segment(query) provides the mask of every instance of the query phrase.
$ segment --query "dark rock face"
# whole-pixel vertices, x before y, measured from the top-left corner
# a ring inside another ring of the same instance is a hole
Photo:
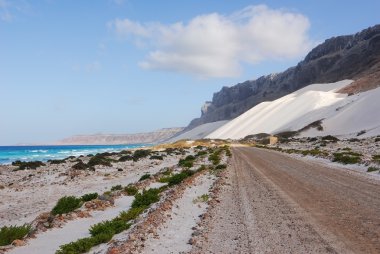
[[[380,25],[376,25],[353,35],[334,37],[317,46],[307,55],[303,61],[281,73],[273,75],[263,76],[253,81],[246,81],[231,87],[224,87],[218,92],[213,95],[212,103],[208,102],[202,113],[201,117],[193,120],[186,129],[191,129],[201,124],[222,120],[227,120],[232,119],[243,113],[259,103],[266,101],[272,101],[313,83],[325,83],[334,82],[345,79],[358,79],[379,70],[380,62]]]

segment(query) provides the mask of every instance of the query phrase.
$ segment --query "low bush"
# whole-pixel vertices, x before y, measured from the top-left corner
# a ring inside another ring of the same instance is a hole
[[[111,187],[111,191],[115,191],[122,190],[123,189],[122,185],[116,185]]]
[[[126,211],[121,212],[119,216],[120,218],[121,219],[127,222],[131,220],[133,220],[137,218],[141,213],[143,213],[146,208],[147,207],[141,206],[139,207],[137,207],[129,209],[126,213]]]
[[[147,173],[143,175],[142,175],[139,180],[140,181],[142,181],[150,178],[152,176],[148,173]]]
[[[49,160],[47,161],[51,164],[61,164],[66,162],[66,160],[65,159],[61,160],[56,159],[54,160]]]
[[[322,139],[324,141],[326,141],[335,143],[340,140],[336,137],[331,135],[326,135],[328,136],[323,136]]]
[[[167,181],[169,186],[171,186],[176,185],[180,183],[185,179],[190,176],[194,174],[194,172],[190,170],[185,170],[181,172],[170,177],[169,177]]]
[[[150,160],[163,160],[163,156],[159,155],[152,155],[150,158]]]
[[[35,169],[41,166],[45,166],[45,164],[43,162],[39,161],[34,161],[26,162],[18,160],[14,162],[12,162],[13,167],[14,166],[18,166],[18,168],[17,170],[34,169]]]
[[[86,202],[89,201],[90,201],[97,198],[98,197],[98,193],[88,193],[90,194],[86,194],[81,197],[82,201]]]
[[[91,235],[94,236],[100,235],[104,233],[115,235],[127,229],[128,228],[128,224],[123,220],[118,217],[117,217],[111,220],[101,222],[91,226],[90,230],[89,230]]]
[[[78,170],[84,170],[88,168],[88,166],[84,163],[81,161],[79,161],[79,162],[73,165],[72,168]]]
[[[135,186],[131,185],[129,185],[125,187],[124,190],[128,196],[134,196],[138,191],[138,190]]]
[[[0,229],[0,246],[3,246],[11,244],[14,240],[23,238],[30,232],[31,228],[31,226],[29,225],[24,225],[22,226],[4,226],[1,228]]]
[[[89,162],[87,163],[88,167],[93,167],[97,165],[107,166],[110,167],[112,166],[111,162],[112,160],[108,158],[107,158],[102,155],[97,154],[97,155],[94,156],[90,158]]]
[[[360,163],[361,161],[361,155],[357,153],[351,152],[344,152],[340,153],[334,153],[333,156],[334,156],[333,159],[334,162],[339,162],[345,164],[353,164]]]
[[[196,157],[198,157],[202,156],[207,155],[207,151],[199,151],[196,155]]]
[[[143,207],[147,207],[151,205],[151,204],[159,201],[159,190],[154,188],[147,190],[145,190],[141,193],[136,193],[135,198],[135,199],[132,203],[131,207],[134,208]]]
[[[131,161],[133,160],[133,156],[129,155],[125,155],[123,156],[118,159],[120,162]]]
[[[148,150],[140,149],[138,150],[136,150],[133,155],[133,160],[136,161],[142,158],[144,158],[150,155],[151,151],[152,150]]]
[[[52,210],[52,214],[55,215],[60,214],[64,214],[73,211],[81,206],[81,202],[82,200],[73,196],[65,196],[58,200],[58,201],[54,208]]]
[[[93,247],[100,244],[109,242],[112,238],[114,234],[122,232],[122,231],[127,229],[131,226],[118,218],[113,219],[115,220],[100,223],[93,226],[89,231],[95,227],[96,232],[93,236],[80,239],[74,242],[60,246],[60,249],[55,254],[70,254],[85,253],[89,251]]]
[[[221,162],[220,161],[219,151],[215,151],[214,153],[209,156],[208,160],[212,162],[214,164],[212,165],[217,165]]]
[[[208,201],[209,200],[209,196],[208,194],[204,194],[200,196],[199,196],[193,200],[193,203],[205,202],[204,203]]]
[[[371,172],[378,171],[380,170],[380,168],[371,166],[372,167],[368,167],[367,172]]]
[[[215,169],[218,170],[226,169],[227,167],[227,165],[225,164],[220,164],[216,166]]]
[[[373,161],[377,162],[375,163],[380,163],[380,155],[373,155],[372,157]]]

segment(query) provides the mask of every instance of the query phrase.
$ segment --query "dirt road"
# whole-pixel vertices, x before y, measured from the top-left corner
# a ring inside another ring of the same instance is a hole
[[[199,237],[197,247],[192,248],[194,253],[380,253],[380,182],[340,168],[332,168],[302,159],[295,159],[281,153],[260,149],[259,148],[233,148],[233,156],[231,166],[226,173],[225,183],[218,195],[219,204],[211,209],[204,222],[204,233]]]

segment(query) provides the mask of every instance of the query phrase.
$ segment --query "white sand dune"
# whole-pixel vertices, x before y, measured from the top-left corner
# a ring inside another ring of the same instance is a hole
[[[167,141],[169,142],[173,142],[184,139],[188,139],[192,140],[201,139],[205,137],[214,131],[228,122],[228,120],[222,120],[224,121],[220,121],[209,123],[203,124],[194,128],[175,137]]]
[[[312,128],[301,135],[307,136],[316,136],[329,134],[340,135],[353,135],[362,130],[368,131],[363,137],[370,135],[376,135],[380,134],[380,104],[378,100],[380,93],[380,88],[352,96],[337,93],[335,92],[341,88],[346,86],[352,82],[351,80],[345,80],[334,83],[324,84],[315,84],[311,85],[271,102],[264,102],[256,106],[234,119],[224,125],[207,136],[206,138],[233,139],[239,139],[251,134],[264,133],[270,133],[274,134],[283,131],[295,131],[300,129],[315,121],[323,119],[324,131],[318,131]]]

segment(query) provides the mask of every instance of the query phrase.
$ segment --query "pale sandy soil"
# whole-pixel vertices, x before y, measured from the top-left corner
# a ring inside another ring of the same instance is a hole
[[[148,173],[153,174],[165,167],[169,167],[177,164],[181,156],[174,155],[165,157],[165,161],[145,159],[135,162],[130,161],[114,163],[112,167],[108,167],[96,166],[96,171],[78,171],[80,174],[71,179],[69,170],[74,163],[70,163],[59,165],[49,165],[41,167],[35,170],[11,171],[15,167],[5,166],[0,166],[0,184],[6,188],[0,190],[0,227],[6,225],[19,225],[30,222],[37,217],[40,213],[50,211],[54,206],[58,199],[66,195],[80,196],[87,193],[95,192],[102,193],[110,189],[112,186],[120,184],[124,186],[130,183],[136,182],[143,174]],[[119,173],[118,168],[124,169]]]

